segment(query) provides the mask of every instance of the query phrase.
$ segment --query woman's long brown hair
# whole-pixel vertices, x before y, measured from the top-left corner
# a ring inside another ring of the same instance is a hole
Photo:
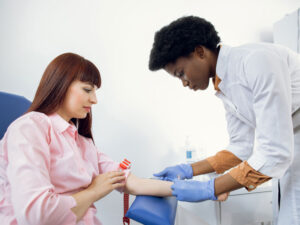
[[[79,55],[72,53],[65,53],[58,56],[50,62],[45,71],[40,82],[33,101],[30,107],[27,112],[35,111],[45,113],[47,116],[57,111],[62,104],[65,98],[68,89],[73,81],[78,80],[85,82],[88,82],[95,85],[99,88],[101,85],[101,78],[100,73],[96,66],[93,63]],[[92,114],[90,111],[84,119],[80,119],[72,118],[72,120],[76,126],[80,135],[93,139],[91,128],[92,124]]]

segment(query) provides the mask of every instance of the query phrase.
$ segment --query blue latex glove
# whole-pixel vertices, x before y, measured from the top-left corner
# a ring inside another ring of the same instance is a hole
[[[217,197],[215,196],[214,185],[214,178],[206,182],[202,182],[193,180],[175,180],[173,185],[171,187],[173,196],[176,196],[177,200],[181,201],[194,202],[198,202],[208,200],[217,200]]]
[[[179,164],[179,165],[168,167],[166,168],[162,171],[153,175],[160,178],[160,179],[165,180],[173,181],[175,179],[189,179],[193,177],[193,170],[191,165],[189,164]]]

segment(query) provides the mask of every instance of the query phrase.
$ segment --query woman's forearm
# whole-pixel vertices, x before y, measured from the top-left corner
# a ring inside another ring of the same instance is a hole
[[[172,186],[173,182],[159,180],[155,179],[151,179],[139,178],[132,174],[130,174],[127,179],[125,187],[125,191],[130,194],[135,195],[143,195],[162,196],[160,197],[166,196],[170,196],[172,195],[171,184]]]
[[[74,214],[75,214],[77,218],[77,223],[83,217],[90,206],[94,203],[95,199],[94,193],[90,190],[88,189],[86,189],[84,190],[72,195],[72,196],[76,201],[77,205],[71,209]]]

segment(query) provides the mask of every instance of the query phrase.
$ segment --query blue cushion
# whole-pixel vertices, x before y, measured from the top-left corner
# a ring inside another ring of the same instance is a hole
[[[31,104],[31,102],[25,98],[21,96],[16,95],[3,92],[0,92],[0,140],[3,137],[9,125],[16,119],[26,112],[29,107]]]
[[[176,215],[177,203],[176,197],[164,197],[144,196],[137,196],[127,212],[126,216],[141,223],[145,225],[174,225]]]

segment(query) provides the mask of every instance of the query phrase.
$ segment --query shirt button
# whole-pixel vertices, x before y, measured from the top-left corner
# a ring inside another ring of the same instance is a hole
[[[250,189],[254,189],[254,186],[253,185],[249,185],[248,188]]]

